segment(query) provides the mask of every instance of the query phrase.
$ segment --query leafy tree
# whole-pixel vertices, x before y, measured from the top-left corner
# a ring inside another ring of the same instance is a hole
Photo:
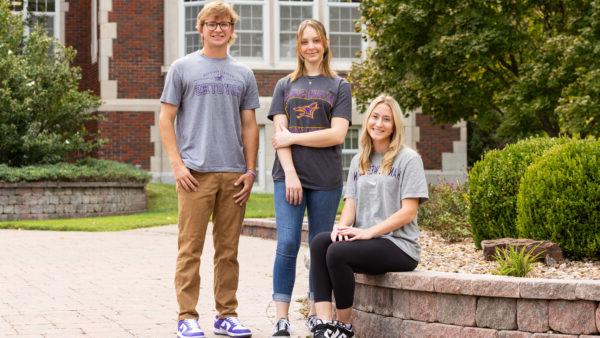
[[[78,91],[79,69],[70,66],[76,52],[71,48],[66,48],[52,38],[47,36],[41,27],[37,27],[26,35],[21,17],[11,14],[7,1],[0,1],[0,162],[12,166],[59,162],[76,153],[83,154],[97,149],[103,143],[94,136],[87,133],[84,124],[95,118],[91,108],[98,106],[100,100],[89,93]]]
[[[437,122],[453,123],[463,118],[480,130],[474,136],[482,138],[474,144],[482,151],[487,147],[480,142],[493,142],[497,146],[532,135],[556,136],[560,134],[600,135],[600,1],[553,0],[543,1],[472,0],[468,1],[438,0],[364,0],[361,4],[362,16],[360,22],[367,38],[377,46],[369,50],[363,63],[354,63],[350,76],[358,103],[364,108],[369,99],[384,91],[396,97],[403,107],[410,109],[420,107]]]

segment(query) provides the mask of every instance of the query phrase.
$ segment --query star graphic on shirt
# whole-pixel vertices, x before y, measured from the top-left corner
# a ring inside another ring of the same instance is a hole
[[[297,116],[299,118],[306,117],[312,119],[314,119],[314,115],[315,111],[319,108],[317,102],[314,102],[310,104],[305,106],[301,106],[294,108],[294,111],[298,113]]]

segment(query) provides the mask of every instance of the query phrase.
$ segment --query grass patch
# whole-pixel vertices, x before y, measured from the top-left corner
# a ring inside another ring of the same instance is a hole
[[[148,211],[143,213],[127,215],[62,219],[40,220],[25,220],[0,222],[0,229],[48,230],[59,231],[117,231],[171,224],[177,223],[177,198],[174,185],[166,184],[150,183],[146,185],[148,200]],[[273,200],[273,194],[252,193],[246,209],[246,217],[253,218],[261,218],[274,217]]]

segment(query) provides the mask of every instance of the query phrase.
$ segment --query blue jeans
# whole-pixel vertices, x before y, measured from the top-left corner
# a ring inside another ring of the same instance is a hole
[[[277,245],[273,273],[273,301],[290,302],[295,281],[297,256],[301,242],[301,235],[303,218],[306,209],[308,216],[309,244],[318,233],[331,231],[333,226],[342,191],[342,187],[331,190],[316,190],[303,188],[302,203],[296,206],[289,204],[285,198],[285,183],[281,181],[274,181],[274,204],[276,216],[277,234]],[[309,288],[309,299],[313,299],[313,291]],[[309,285],[312,278],[309,272]]]

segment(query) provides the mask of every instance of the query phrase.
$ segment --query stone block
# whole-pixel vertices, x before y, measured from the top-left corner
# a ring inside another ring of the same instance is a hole
[[[368,285],[356,284],[355,289],[353,307],[361,311],[369,312],[373,312],[373,304],[374,298],[372,295],[372,288],[374,287]]]
[[[532,334],[533,333],[528,332],[516,331],[499,331],[498,334],[498,338],[531,338]]]
[[[403,320],[398,318],[391,317],[387,317],[376,315],[371,314],[371,326],[365,327],[366,333],[360,336],[365,337],[398,337],[401,333],[402,327],[401,327]]]
[[[462,327],[460,326],[451,325],[436,323],[428,323],[425,328],[425,332],[423,332],[423,336],[432,337],[456,338],[461,338],[465,336],[462,333]]]
[[[14,206],[12,205],[4,205],[3,212],[5,214],[13,214],[14,212]]]
[[[442,323],[469,326],[474,326],[476,322],[476,297],[472,296],[468,296],[444,294],[439,294],[437,301],[437,320]]]
[[[373,300],[373,312],[379,315],[386,316],[391,316],[393,311],[393,296],[392,289],[388,288],[380,287],[373,287],[374,289],[372,292],[373,297],[372,302]]]
[[[462,330],[462,337],[477,338],[497,338],[498,336],[498,331],[493,329],[489,329],[474,327],[464,327]]]
[[[504,276],[484,275],[478,275],[478,278],[473,280],[471,284],[472,285],[473,295],[479,296],[490,297],[519,298],[520,296],[518,280],[517,278]]]
[[[594,280],[589,280],[587,281],[581,281],[576,284],[576,290],[575,288],[576,297],[579,299],[595,301],[600,301],[600,281]]]
[[[530,337],[533,338],[578,338],[578,336],[576,335],[559,334],[555,333],[535,333]]]
[[[473,279],[474,281],[475,277],[467,274],[452,274],[454,275],[436,277],[434,281],[434,289],[436,292],[449,294],[472,295],[474,294]]]
[[[422,322],[409,320],[403,320],[401,324],[400,331],[400,337],[405,338],[421,338],[424,336],[425,328],[427,324]],[[367,335],[363,337],[374,337],[376,336]],[[386,336],[381,336],[384,337]]]
[[[430,322],[434,322],[438,319],[436,318],[437,310],[437,294],[435,293],[415,291],[408,291],[409,309],[409,313],[410,319],[421,321]]]
[[[575,281],[552,279],[524,279],[519,283],[520,295],[522,298],[539,299],[555,299],[572,300],[576,299],[575,289],[576,291],[577,282]]]
[[[429,271],[423,271],[415,270],[415,271],[403,273],[398,273],[402,288],[406,290],[423,291],[431,292],[434,291],[434,280],[438,277],[448,275],[445,273]]]
[[[595,302],[589,301],[574,301],[557,300],[549,302],[549,312],[548,316],[549,320],[549,325],[552,330],[562,333],[573,334],[593,334],[598,332],[596,325],[596,314],[597,306]]]
[[[596,326],[599,330],[600,328],[600,306],[599,306],[596,311]]]
[[[476,320],[477,326],[495,329],[508,330],[513,330],[517,328],[517,300],[508,298],[496,298],[480,297],[477,301]]]
[[[392,315],[393,317],[405,319],[410,319],[410,310],[409,295],[411,291],[399,290],[393,290],[392,295],[393,300],[392,307],[393,308]]]
[[[545,332],[549,330],[548,317],[548,301],[544,300],[522,299],[517,300],[517,319],[518,329],[522,331],[535,332]]]

